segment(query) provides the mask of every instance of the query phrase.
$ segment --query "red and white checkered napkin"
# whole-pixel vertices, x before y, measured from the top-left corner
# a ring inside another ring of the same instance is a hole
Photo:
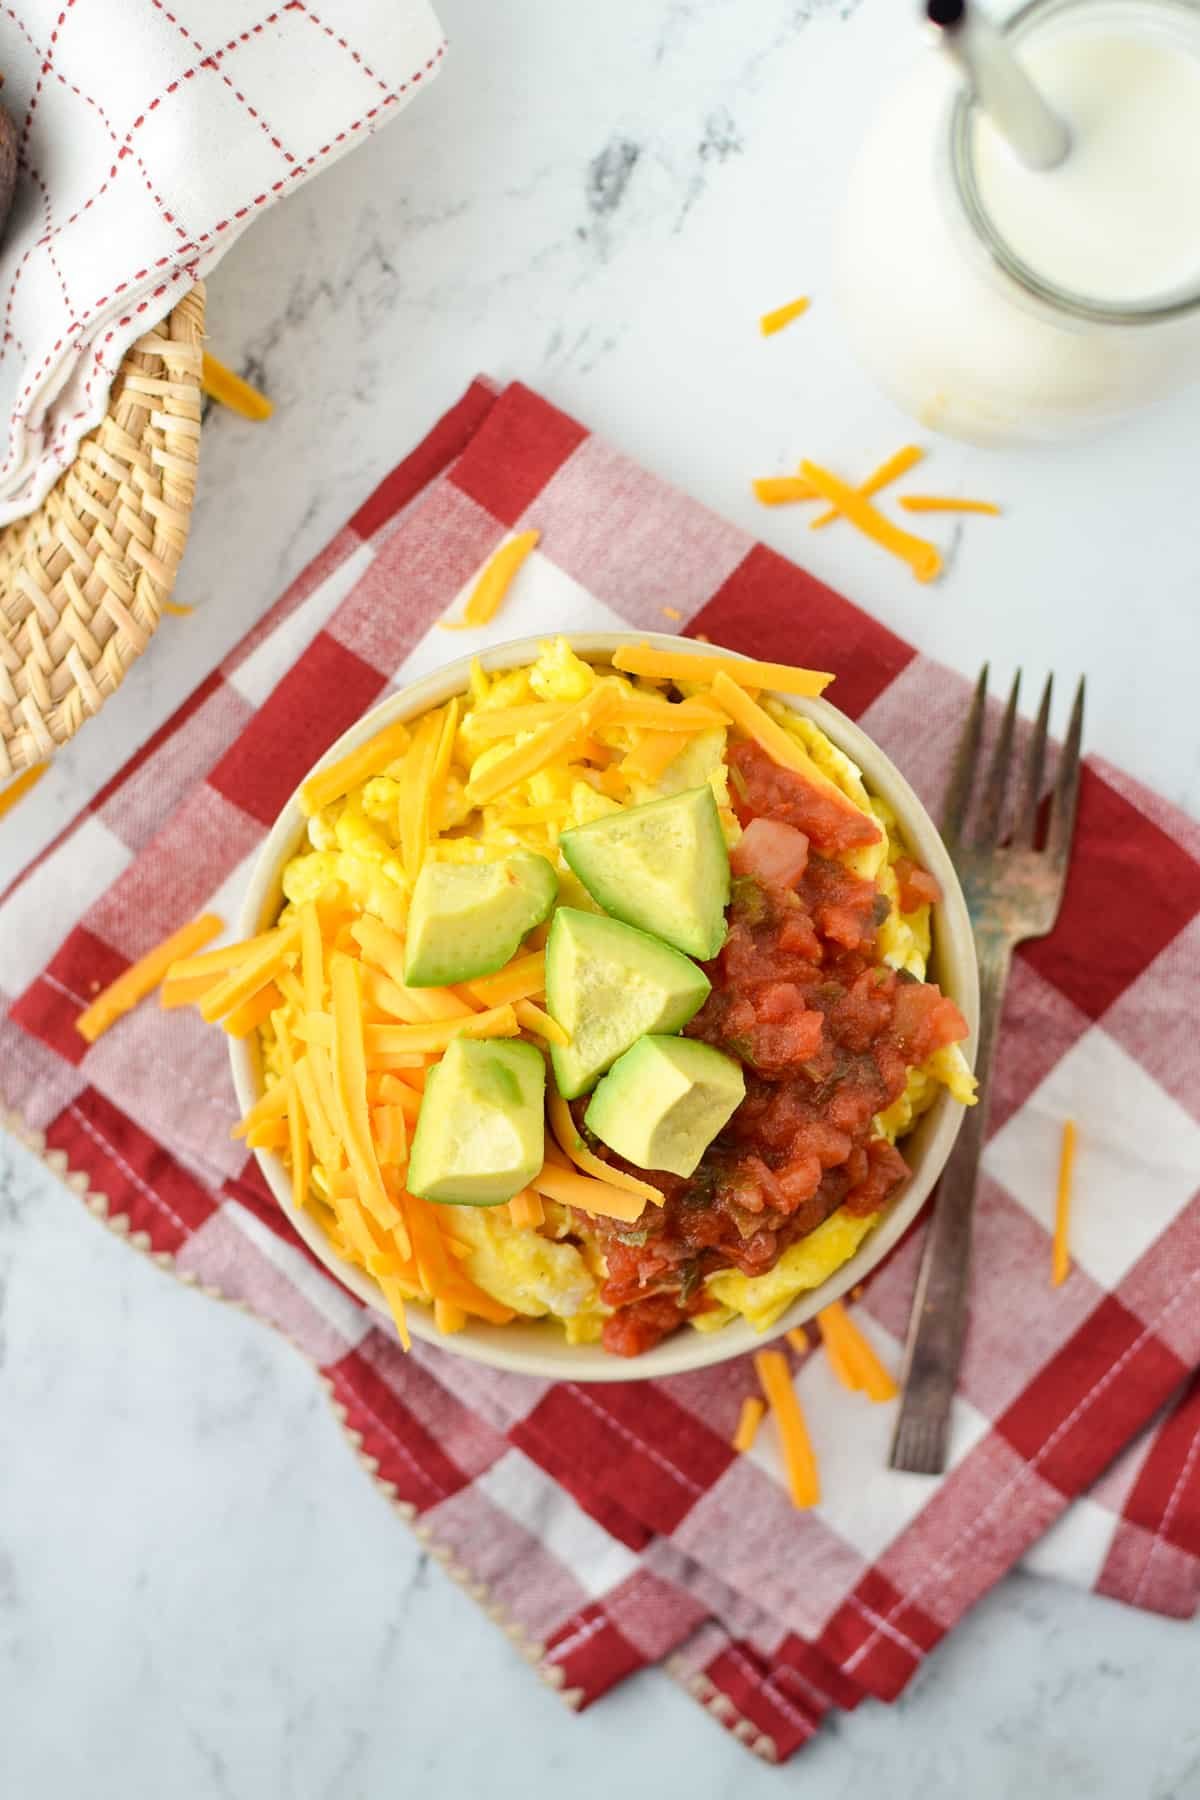
[[[3,97],[19,136],[20,168],[13,212],[0,245],[0,420],[8,419],[7,444],[0,443],[0,524],[36,506],[70,461],[80,438],[104,415],[110,383],[128,346],[160,319],[214,265],[255,215],[393,116],[435,73],[444,45],[429,0],[273,0],[133,0],[77,6],[74,0],[21,0],[0,9],[0,63],[5,79]]]
[[[435,628],[510,527],[536,524],[543,536],[490,637],[585,626],[661,627],[667,605],[720,644],[839,670],[837,697],[934,801],[967,698],[965,685],[826,588],[651,476],[527,390],[477,384],[373,496],[236,653],[0,905],[0,1087],[29,1128],[91,1185],[93,1208],[184,1276],[239,1297],[291,1336],[317,1364],[367,1465],[430,1544],[573,1701],[585,1704],[640,1666],[662,1660],[741,1737],[766,1755],[787,1756],[832,1706],[894,1696],[973,1601],[1020,1558],[1146,1608],[1188,1615],[1200,1599],[1200,1382],[1188,1379],[1200,1363],[1200,830],[1115,770],[1091,760],[1083,779],[1075,860],[1060,930],[1018,957],[1007,1005],[980,1212],[970,1340],[953,1422],[953,1471],[938,1483],[885,1469],[892,1411],[836,1387],[820,1353],[799,1364],[796,1378],[820,1456],[824,1502],[807,1515],[790,1508],[770,1424],[750,1457],[735,1457],[728,1440],[753,1376],[745,1361],[654,1384],[554,1386],[496,1373],[419,1344],[411,1356],[307,1256],[227,1130],[235,1112],[223,1038],[189,1015],[143,1007],[88,1049],[72,1020],[93,988],[203,907],[233,918],[252,856],[280,805],[319,752],[390,686],[477,643]],[[857,1312],[887,1362],[897,1365],[920,1241],[914,1236],[877,1272]],[[1049,1232],[1061,1122],[1080,1123],[1071,1278],[1051,1288]]]

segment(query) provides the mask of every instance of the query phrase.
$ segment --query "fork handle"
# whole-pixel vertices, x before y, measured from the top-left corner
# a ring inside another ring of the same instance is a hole
[[[981,1098],[967,1113],[939,1185],[915,1290],[904,1359],[902,1381],[903,1394],[890,1456],[891,1468],[921,1473],[940,1474],[945,1466],[949,1418],[962,1355],[967,1320],[972,1235],[979,1164],[985,1136],[991,1068],[1013,947],[1006,938],[990,937],[979,940],[980,1022],[976,1067]]]

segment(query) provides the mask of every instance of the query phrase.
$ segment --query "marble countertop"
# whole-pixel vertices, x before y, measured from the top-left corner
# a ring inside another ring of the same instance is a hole
[[[1193,684],[1200,657],[1192,483],[1198,403],[1193,393],[1082,448],[998,453],[938,442],[928,469],[939,488],[994,495],[1007,513],[955,533],[948,577],[929,589],[846,530],[810,535],[798,519],[754,507],[747,477],[787,469],[802,453],[865,471],[912,431],[852,365],[827,298],[828,241],[845,163],[902,58],[918,54],[906,9],[878,0],[611,0],[603,7],[439,0],[453,48],[436,86],[385,132],[259,221],[210,280],[212,347],[267,388],[278,410],[266,429],[214,412],[205,429],[200,496],[178,594],[197,611],[165,625],[116,703],[67,750],[0,833],[1,887],[171,711],[477,371],[523,379],[960,669],[1088,671],[1091,746],[1194,811],[1200,799]],[[573,1719],[416,1547],[354,1464],[308,1371],[265,1327],[178,1287],[97,1227],[49,1173],[8,1140],[0,1143],[0,1751],[4,1792],[46,1800],[169,1793],[173,1800],[303,1800],[388,1793],[634,1795],[686,1787],[696,1800],[775,1793],[801,1780],[813,1796],[855,1795],[884,1780],[895,1800],[1081,1794],[1171,1800],[1200,1795],[1200,1730],[1192,1701],[1198,1632],[1028,1577],[1013,1578],[981,1604],[894,1709],[870,1706],[828,1728],[788,1774],[759,1767],[662,1676],[646,1676]],[[764,346],[754,323],[764,308],[801,291],[815,296],[804,324]]]

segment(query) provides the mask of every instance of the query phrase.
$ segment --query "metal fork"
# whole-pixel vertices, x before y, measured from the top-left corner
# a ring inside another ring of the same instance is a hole
[[[1013,950],[1020,942],[1049,934],[1058,916],[1065,885],[1077,804],[1085,683],[1079,683],[1062,752],[1042,849],[1036,846],[1053,676],[1046,681],[1016,796],[1015,826],[1008,842],[1001,842],[1012,775],[1013,750],[1021,674],[1016,674],[971,831],[966,828],[980,763],[988,674],[984,664],[956,756],[946,800],[943,835],[960,878],[975,931],[980,977],[980,1023],[976,1066],[980,1100],[968,1112],[940,1182],[914,1296],[902,1377],[903,1395],[889,1459],[894,1469],[934,1474],[944,1470],[948,1425],[965,1336],[971,1243],[979,1163],[984,1142],[993,1054]]]

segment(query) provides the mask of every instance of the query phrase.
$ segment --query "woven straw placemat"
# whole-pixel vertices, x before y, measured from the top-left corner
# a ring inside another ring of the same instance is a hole
[[[36,513],[0,531],[0,781],[48,757],[112,696],[157,627],[187,541],[199,453],[204,290],[197,284],[162,322],[136,342],[121,363],[104,420],[81,443],[77,457]]]

